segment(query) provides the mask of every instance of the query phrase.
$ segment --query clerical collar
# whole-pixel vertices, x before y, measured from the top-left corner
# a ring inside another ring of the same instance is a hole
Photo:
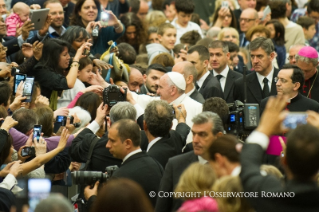
[[[295,96],[287,100],[287,103],[291,103],[291,101],[292,101],[297,97],[299,93],[298,92]]]

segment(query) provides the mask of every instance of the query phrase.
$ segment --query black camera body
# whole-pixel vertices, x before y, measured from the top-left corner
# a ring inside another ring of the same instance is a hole
[[[105,172],[106,170],[107,174],[104,173],[99,171],[76,171],[72,173],[73,178],[73,182],[78,185],[90,185],[91,187],[95,187],[94,186],[97,181],[100,181],[100,183],[104,183],[105,182],[110,178],[111,178],[115,170],[116,171],[118,168],[118,166],[114,165],[116,166],[110,166],[106,167]]]
[[[259,109],[259,105],[257,104],[251,103],[247,103],[245,104],[238,100],[236,100],[234,104],[230,106],[229,111],[230,111],[227,123],[226,132],[243,138],[245,137],[253,130],[258,126],[260,115]]]
[[[122,101],[126,101],[127,90],[128,89],[124,88],[125,92],[124,94],[121,92],[119,87],[115,85],[109,85],[108,87],[103,90],[103,100],[104,104],[106,104],[110,107],[114,106],[117,103]]]
[[[24,147],[21,151],[21,156],[23,157],[30,156],[31,158],[36,156],[35,153],[35,149],[32,145],[31,147]]]

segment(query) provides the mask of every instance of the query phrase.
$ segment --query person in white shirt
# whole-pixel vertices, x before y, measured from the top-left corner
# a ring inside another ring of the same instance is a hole
[[[199,25],[195,23],[190,21],[191,19],[192,13],[194,12],[195,6],[192,0],[175,0],[175,5],[177,13],[177,18],[174,19],[171,23],[177,30],[176,43],[174,44],[178,44],[180,43],[180,39],[183,34],[190,31],[195,30],[200,34],[202,38],[204,37],[200,27]]]

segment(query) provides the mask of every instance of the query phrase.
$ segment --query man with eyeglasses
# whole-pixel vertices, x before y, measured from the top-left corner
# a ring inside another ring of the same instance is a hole
[[[276,78],[274,79],[276,83],[277,95],[285,95],[289,97],[287,104],[286,109],[292,112],[305,112],[308,110],[312,110],[318,112],[319,110],[319,103],[313,100],[306,97],[300,93],[303,89],[304,79],[304,75],[302,70],[296,65],[286,64],[282,68],[279,72]],[[262,113],[266,105],[269,98],[266,98],[261,101],[260,108],[261,113]]]
[[[289,54],[287,58],[287,60],[288,60],[290,64],[295,65],[296,65],[296,61],[295,57],[298,52],[306,45],[302,44],[295,44],[297,45],[292,45],[289,49]]]
[[[291,21],[296,22],[300,16],[307,16],[314,19],[316,23],[316,33],[313,38],[309,40],[309,42],[310,46],[314,47],[318,52],[319,50],[319,1],[317,0],[310,0],[307,5],[307,8],[296,9],[292,15],[291,16]]]
[[[273,78],[277,77],[279,70],[273,67],[272,62],[276,55],[274,47],[272,40],[262,37],[260,37],[255,39],[250,43],[249,48],[252,63],[253,73],[246,76],[247,88],[247,99],[246,103],[256,103],[260,104],[261,100],[271,95],[277,95],[276,84]],[[233,92],[234,96],[234,100],[239,100],[244,102],[245,98],[244,89],[244,83],[243,76],[235,81],[234,86]]]
[[[251,28],[257,25],[258,23],[258,14],[256,10],[254,9],[249,8],[244,10],[243,10],[240,16],[239,21],[241,33],[240,36],[240,47],[246,47],[249,43],[249,42],[246,38],[246,32]]]
[[[239,33],[241,32],[240,29],[240,23],[239,21],[242,11],[248,8],[250,8],[255,9],[256,7],[257,1],[255,0],[238,0],[238,3],[240,7],[239,9],[235,9],[234,12],[235,18],[236,16],[237,25]]]

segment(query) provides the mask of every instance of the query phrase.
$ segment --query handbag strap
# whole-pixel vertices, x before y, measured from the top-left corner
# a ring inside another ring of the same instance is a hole
[[[82,170],[82,171],[86,171],[91,161],[91,157],[92,157],[93,150],[96,144],[100,138],[96,136],[91,140],[91,142],[90,147],[88,155],[87,162],[86,161],[85,166]]]

